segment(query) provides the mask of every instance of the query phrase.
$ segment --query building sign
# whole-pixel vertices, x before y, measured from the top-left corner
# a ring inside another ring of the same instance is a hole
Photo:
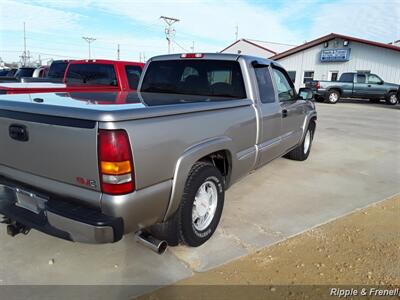
[[[349,61],[350,57],[350,48],[346,48],[342,49],[325,49],[321,50],[321,53],[320,58],[321,62],[332,62]]]

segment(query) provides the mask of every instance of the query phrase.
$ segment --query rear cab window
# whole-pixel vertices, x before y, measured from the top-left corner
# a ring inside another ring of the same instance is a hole
[[[176,94],[195,95],[210,97],[221,97],[227,100],[232,99],[241,99],[246,98],[245,88],[240,66],[237,61],[221,60],[211,60],[203,59],[199,60],[193,59],[185,59],[181,60],[177,60],[155,61],[151,62],[145,74],[141,88],[141,92],[162,93]]]
[[[352,73],[344,73],[340,76],[340,80],[338,81],[343,82],[353,82],[354,80],[354,74]]]
[[[118,84],[113,64],[84,63],[86,64],[71,64],[68,69],[66,79],[66,83],[70,85],[78,85],[111,86],[117,86]]]

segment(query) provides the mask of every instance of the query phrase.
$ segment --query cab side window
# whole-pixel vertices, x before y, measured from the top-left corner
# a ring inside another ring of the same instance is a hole
[[[357,74],[357,83],[366,83],[366,75],[364,74]]]
[[[371,74],[369,75],[368,76],[368,83],[373,84],[380,84],[382,81],[378,76]]]
[[[294,101],[296,98],[295,90],[289,82],[290,79],[281,71],[278,69],[274,68],[272,69],[273,75],[273,77],[277,91],[278,95],[279,101]]]
[[[262,103],[271,103],[275,102],[275,94],[271,77],[269,71],[267,67],[262,67],[264,68],[255,68],[255,72],[259,90],[260,99]]]

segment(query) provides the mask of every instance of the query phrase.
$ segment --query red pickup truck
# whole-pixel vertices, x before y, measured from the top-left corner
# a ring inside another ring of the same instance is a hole
[[[36,93],[59,92],[75,92],[92,91],[103,92],[126,91],[135,91],[138,85],[141,73],[144,67],[144,63],[122,61],[104,60],[77,60],[70,62],[65,72],[63,83],[42,82],[10,83],[0,83],[0,94],[15,94]]]

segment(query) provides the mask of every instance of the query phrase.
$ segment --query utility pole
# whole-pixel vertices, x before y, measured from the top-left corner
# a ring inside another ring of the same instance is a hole
[[[192,46],[189,48],[191,48],[191,52],[194,53],[195,46],[195,42],[193,40],[192,42]]]
[[[239,30],[239,26],[237,24],[236,26],[235,29],[236,27],[235,36],[235,41],[239,40],[238,39]]]
[[[146,60],[145,51],[144,53],[143,51],[143,61],[145,64]]]
[[[118,44],[117,51],[117,60],[120,60],[120,44]]]
[[[164,20],[166,24],[165,31],[166,37],[168,44],[168,54],[170,54],[171,50],[171,43],[173,38],[175,34],[175,29],[171,28],[174,23],[181,21],[179,19],[163,16],[162,16],[159,18]]]
[[[89,59],[91,59],[91,43],[95,41],[97,39],[90,37],[82,37],[82,39],[84,39],[88,44],[89,55]]]
[[[140,58],[139,56],[139,62],[142,62],[142,52],[140,52],[139,54]]]
[[[26,47],[26,31],[25,22],[23,23],[24,31],[24,55],[23,62],[23,66],[26,66],[26,58],[27,54],[26,50],[27,52]]]

